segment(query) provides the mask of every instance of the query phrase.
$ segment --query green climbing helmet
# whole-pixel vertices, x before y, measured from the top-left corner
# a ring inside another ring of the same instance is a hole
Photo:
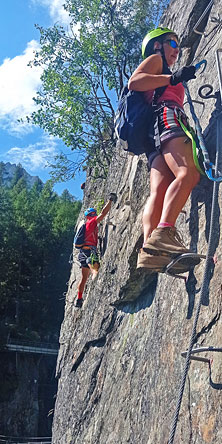
[[[152,54],[152,43],[154,40],[158,40],[158,38],[165,34],[174,34],[177,38],[177,34],[172,30],[168,28],[161,27],[157,27],[157,28],[150,30],[147,34],[143,40],[142,45],[142,55],[144,59],[150,55]]]

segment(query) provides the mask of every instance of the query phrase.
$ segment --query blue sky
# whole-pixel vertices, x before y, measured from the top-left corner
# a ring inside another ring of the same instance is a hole
[[[50,178],[49,171],[45,166],[48,161],[52,160],[55,155],[60,152],[71,153],[60,140],[51,137],[40,129],[31,125],[18,123],[17,119],[30,114],[34,109],[34,103],[32,99],[41,85],[40,77],[41,68],[27,68],[27,64],[33,57],[33,51],[37,49],[39,44],[39,34],[34,25],[38,24],[46,28],[57,22],[67,28],[69,19],[63,7],[64,0],[8,0],[1,3],[0,28],[0,37],[1,41],[0,52],[0,161],[15,163],[21,163],[30,175],[37,175],[44,181]],[[82,172],[75,180],[55,185],[54,189],[60,194],[66,187],[77,199],[82,199],[83,195],[79,185],[85,180],[85,176]]]

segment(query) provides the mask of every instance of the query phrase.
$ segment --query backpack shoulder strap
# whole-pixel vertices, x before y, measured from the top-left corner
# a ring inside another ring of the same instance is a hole
[[[165,91],[168,85],[161,87],[156,89],[154,92],[152,104],[155,105],[156,105],[157,101]],[[172,74],[172,73],[168,66],[166,62],[165,57],[163,59],[163,65],[162,74]]]

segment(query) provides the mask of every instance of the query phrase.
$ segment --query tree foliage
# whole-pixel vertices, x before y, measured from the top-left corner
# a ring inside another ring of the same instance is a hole
[[[142,38],[157,22],[160,11],[168,4],[167,0],[119,0],[66,0],[64,7],[69,12],[71,21],[70,28],[67,33],[59,24],[47,29],[38,26],[40,33],[40,51],[36,52],[33,64],[44,68],[42,76],[42,88],[34,99],[39,108],[28,118],[32,122],[40,126],[52,135],[60,137],[67,146],[79,153],[79,157],[75,163],[62,155],[57,157],[56,165],[60,170],[60,175],[65,178],[70,178],[76,170],[84,165],[99,167],[101,177],[106,175],[114,144],[113,120],[116,103],[122,88],[140,60]]]
[[[58,333],[58,326],[62,319],[63,313],[63,304],[59,300],[62,296],[65,289],[65,284],[69,276],[68,258],[72,249],[73,231],[81,206],[81,202],[76,200],[65,190],[60,197],[53,191],[50,181],[44,185],[36,182],[30,190],[26,184],[23,177],[16,176],[9,187],[0,186],[0,210],[1,214],[0,223],[0,308],[1,318],[0,327],[1,339],[7,335],[17,338],[46,340],[49,335],[54,336],[54,341]]]

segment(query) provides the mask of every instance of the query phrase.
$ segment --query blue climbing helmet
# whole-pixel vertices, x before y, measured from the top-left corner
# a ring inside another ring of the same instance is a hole
[[[88,208],[84,213],[84,214],[86,217],[89,216],[96,216],[97,214],[97,213],[96,209],[92,208]]]
[[[162,44],[164,34],[172,34],[176,36],[178,38],[177,34],[172,30],[168,28],[164,27],[157,27],[157,28],[150,30],[147,34],[143,40],[142,45],[142,55],[143,59],[154,53],[153,49],[153,45],[155,41],[160,41]]]

